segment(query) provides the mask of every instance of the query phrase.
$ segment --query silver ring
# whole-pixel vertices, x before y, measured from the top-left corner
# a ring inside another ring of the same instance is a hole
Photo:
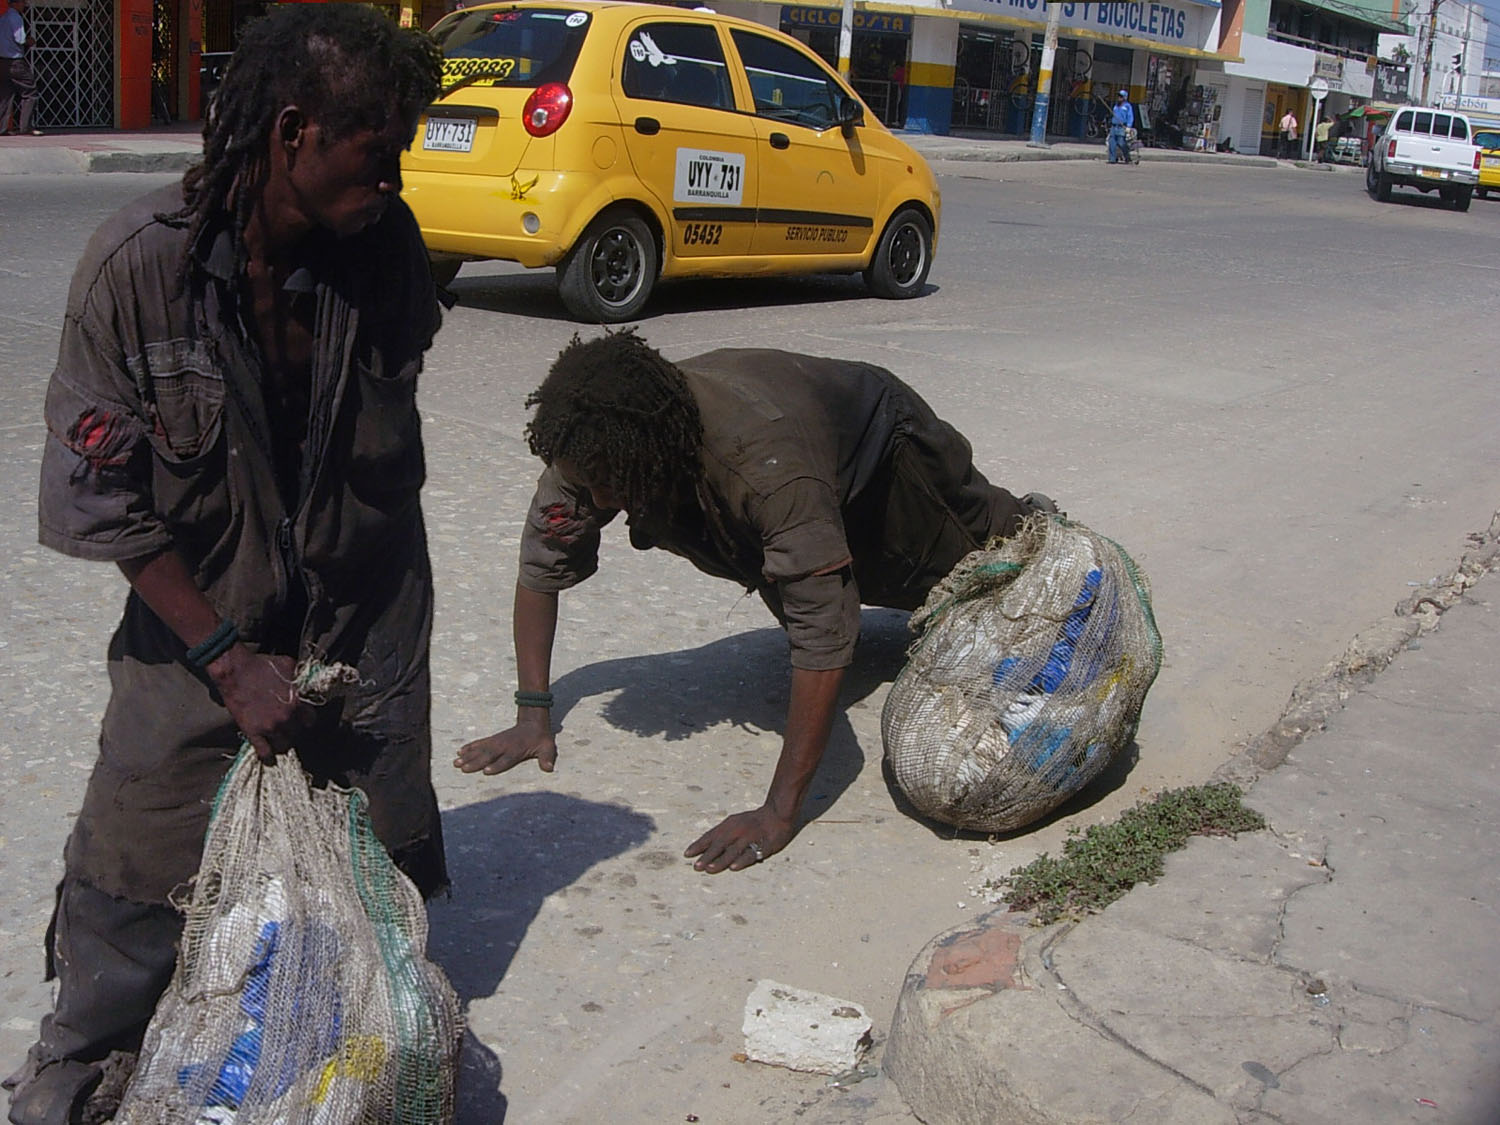
[[[751,842],[747,845],[753,856],[756,863],[761,862],[764,858],[764,852],[760,845],[756,842]]]

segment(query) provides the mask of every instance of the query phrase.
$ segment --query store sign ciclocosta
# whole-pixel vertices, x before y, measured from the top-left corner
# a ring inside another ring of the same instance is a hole
[[[1213,50],[1217,45],[1206,43],[1217,15],[1217,8],[1195,3],[1166,3],[1132,1],[1128,2],[1094,2],[1062,3],[1060,26],[1065,34],[1085,38],[1104,35],[1123,35],[1170,44]],[[947,9],[1044,21],[1047,15],[1044,0],[951,0]]]

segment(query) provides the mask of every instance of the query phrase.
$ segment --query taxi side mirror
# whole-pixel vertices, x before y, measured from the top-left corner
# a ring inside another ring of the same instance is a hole
[[[864,118],[863,107],[857,99],[844,95],[840,99],[838,105],[838,121],[844,136],[851,136],[855,127],[864,124]]]

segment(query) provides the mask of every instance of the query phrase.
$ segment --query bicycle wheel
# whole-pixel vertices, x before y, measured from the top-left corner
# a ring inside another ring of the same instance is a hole
[[[1073,52],[1071,74],[1075,81],[1085,80],[1091,72],[1092,56],[1085,50],[1077,47]]]
[[[1030,43],[1017,39],[1012,39],[1010,47],[1010,59],[1012,72],[1016,72],[1029,69],[1031,50]]]
[[[1021,75],[1011,83],[1008,93],[1011,107],[1018,110],[1026,109],[1031,103],[1030,75]]]

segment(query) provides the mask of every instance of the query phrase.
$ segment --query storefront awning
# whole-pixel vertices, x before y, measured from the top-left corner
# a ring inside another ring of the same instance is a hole
[[[1039,33],[1045,32],[1045,20],[1029,19],[1014,15],[949,6],[935,7],[861,0],[854,5],[856,13],[885,14],[905,17],[907,23],[913,18],[956,19],[968,23]],[[1118,32],[1095,30],[1094,26],[1082,27],[1063,26],[1060,30],[1061,37],[1107,43],[1158,54],[1229,63],[1244,61],[1240,56]],[[782,6],[778,0],[751,0],[755,3]],[[1037,12],[1044,12],[1044,5],[1038,3]],[[833,4],[816,6],[837,9]],[[1203,19],[1218,19],[1205,13]],[[804,5],[799,10],[812,6]]]

